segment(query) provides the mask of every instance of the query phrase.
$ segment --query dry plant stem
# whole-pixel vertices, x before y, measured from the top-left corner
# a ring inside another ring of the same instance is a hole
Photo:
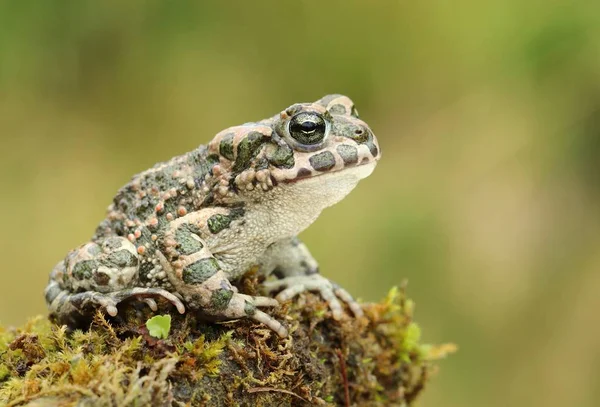
[[[349,385],[347,375],[346,364],[342,353],[340,349],[336,349],[336,353],[338,357],[340,364],[340,368],[342,377],[342,381],[344,388],[344,396],[345,406],[348,407],[350,406],[350,402]]]

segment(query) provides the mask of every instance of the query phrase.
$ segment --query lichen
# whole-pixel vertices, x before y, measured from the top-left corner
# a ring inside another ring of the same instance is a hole
[[[305,294],[274,311],[274,316],[285,322],[291,334],[288,338],[282,339],[265,327],[247,320],[216,324],[200,321],[191,313],[182,316],[173,310],[171,332],[165,340],[152,337],[144,324],[153,314],[132,301],[121,309],[118,317],[109,318],[98,312],[88,331],[69,331],[39,316],[19,329],[0,330],[0,404],[11,406],[34,405],[155,406],[189,405],[196,406],[299,406],[320,405],[401,406],[410,405],[423,390],[435,367],[433,362],[454,350],[452,345],[433,346],[421,344],[419,327],[413,320],[413,304],[402,289],[393,289],[381,303],[364,304],[365,318],[334,321],[325,303],[317,295]],[[256,279],[241,285],[253,291]],[[169,307],[162,304],[162,313]]]

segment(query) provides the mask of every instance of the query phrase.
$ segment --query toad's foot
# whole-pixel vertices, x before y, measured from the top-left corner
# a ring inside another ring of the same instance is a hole
[[[258,307],[275,307],[279,306],[279,302],[274,298],[258,296],[252,296],[238,293],[231,290],[218,290],[213,292],[210,304],[202,308],[202,313],[206,315],[209,319],[218,320],[230,320],[247,317],[265,325],[276,333],[279,337],[284,338],[288,336],[288,331],[281,323],[266,313],[258,309]]]
[[[258,296],[250,296],[248,295],[235,293],[230,306],[236,307],[236,302],[244,301],[244,311],[246,315],[252,319],[265,325],[275,332],[282,338],[288,337],[288,331],[281,323],[266,313],[255,308],[258,307],[275,307],[279,306],[279,302],[274,298]]]
[[[106,301],[106,305],[99,302],[99,304],[105,307],[109,315],[116,316],[118,312],[116,305],[131,298],[142,299],[153,311],[157,311],[158,307],[153,297],[161,297],[170,302],[174,306],[175,306],[180,314],[185,314],[185,306],[179,298],[173,294],[163,289],[157,288],[133,288],[112,293],[102,294],[105,298],[101,300]]]
[[[341,319],[343,312],[342,306],[338,298],[347,304],[356,317],[361,317],[363,312],[360,306],[347,291],[317,273],[312,275],[291,276],[275,281],[268,281],[263,284],[264,289],[269,292],[284,288],[275,298],[281,302],[288,300],[305,291],[317,291],[328,304],[332,312],[333,318],[337,320]]]
[[[75,294],[70,294],[64,291],[57,295],[51,304],[51,310],[58,313],[67,315],[72,312],[80,312],[94,306],[99,306],[105,309],[110,316],[116,316],[118,313],[117,305],[122,302],[131,298],[141,299],[155,312],[158,307],[153,297],[162,297],[174,305],[181,314],[185,313],[185,306],[179,298],[166,290],[158,288],[133,288],[109,293],[101,293],[93,291],[89,291]]]

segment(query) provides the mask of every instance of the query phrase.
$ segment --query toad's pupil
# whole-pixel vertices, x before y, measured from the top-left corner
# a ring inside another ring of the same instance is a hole
[[[302,123],[301,124],[301,130],[306,133],[310,133],[314,132],[318,125],[316,125],[318,124],[311,121],[306,121]]]

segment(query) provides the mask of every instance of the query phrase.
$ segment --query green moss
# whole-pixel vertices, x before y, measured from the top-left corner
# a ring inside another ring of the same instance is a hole
[[[10,369],[4,364],[0,364],[0,382],[2,382],[10,376]]]
[[[182,359],[182,364],[196,367],[188,372],[197,379],[200,375],[207,374],[213,376],[220,374],[219,368],[221,361],[219,357],[223,352],[225,348],[229,343],[234,331],[230,331],[223,334],[213,341],[207,341],[204,334],[194,341],[188,341],[184,343],[182,348],[180,348],[179,353]]]
[[[434,366],[433,361],[454,350],[453,345],[435,346],[421,344],[419,326],[413,320],[413,303],[405,298],[404,289],[394,289],[381,303],[364,305],[365,317],[360,319],[346,318],[339,322],[333,320],[327,306],[317,295],[307,294],[273,312],[274,317],[285,322],[292,335],[283,340],[263,326],[246,319],[217,325],[198,321],[192,312],[182,316],[171,312],[172,326],[168,339],[158,339],[151,336],[144,324],[152,315],[148,309],[130,306],[120,310],[119,319],[110,320],[98,313],[88,331],[68,332],[43,318],[36,318],[17,330],[0,330],[0,405],[18,406],[33,401],[55,405],[169,405],[171,399],[194,406],[280,405],[284,406],[345,405],[345,388],[351,405],[372,406],[409,406],[422,391]],[[256,279],[252,280],[241,291],[254,292]]]

